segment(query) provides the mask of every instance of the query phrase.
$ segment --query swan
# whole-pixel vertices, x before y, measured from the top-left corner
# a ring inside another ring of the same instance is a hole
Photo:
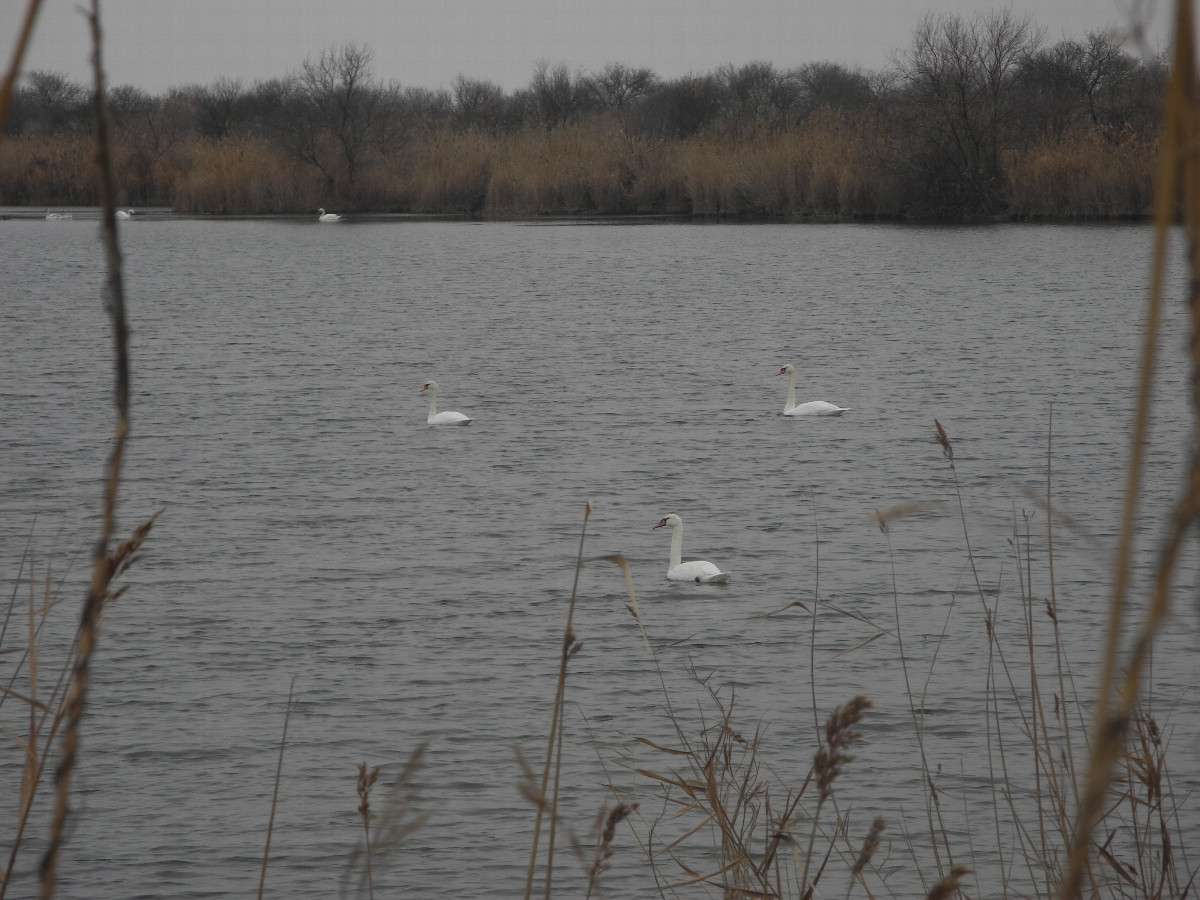
[[[47,212],[45,216],[46,220],[63,220],[72,218],[71,213],[51,212]]]
[[[115,217],[122,220],[130,219],[134,213],[133,209],[127,210],[116,210]]]
[[[685,581],[699,583],[724,583],[728,577],[728,573],[723,572],[713,563],[702,560],[681,561],[682,553],[683,523],[677,514],[669,514],[653,527],[657,528],[668,526],[672,528],[672,539],[670,561],[666,579],[673,581]]]
[[[338,214],[330,213],[325,212],[324,208],[319,208],[318,213],[318,220],[321,222],[337,222],[341,220],[342,216]]]
[[[810,401],[797,405],[795,398],[795,370],[791,364],[785,364],[776,375],[788,374],[788,393],[783,416],[839,416],[849,410],[824,401]]]
[[[459,412],[449,411],[438,413],[436,408],[437,404],[437,395],[438,385],[436,381],[429,381],[422,386],[421,391],[429,391],[429,401],[427,425],[456,425],[463,426],[468,425],[474,420]]]

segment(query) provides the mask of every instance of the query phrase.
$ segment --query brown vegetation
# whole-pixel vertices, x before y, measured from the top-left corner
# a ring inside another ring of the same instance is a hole
[[[703,75],[662,82],[652,71],[611,64],[591,74],[540,64],[527,88],[510,93],[489,82],[459,78],[450,92],[382,85],[372,76],[370,49],[353,45],[330,48],[286,77],[247,87],[236,81],[180,88],[156,98],[127,86],[108,91],[115,128],[114,172],[123,204],[168,207],[184,213],[308,213],[321,204],[342,210],[487,216],[655,214],[734,217],[943,218],[1102,218],[1148,216],[1159,128],[1163,61],[1136,57],[1105,33],[1045,46],[1031,21],[999,12],[968,19],[950,14],[925,18],[891,71],[872,73],[823,62],[784,71],[767,62],[722,67]],[[0,203],[41,206],[96,204],[90,173],[91,128],[84,90],[54,73],[33,72],[16,93],[0,156]]]
[[[1192,141],[1200,113],[1191,39],[1181,42],[1173,67],[1164,152],[1155,200],[1157,245],[1120,543],[1114,566],[1108,641],[1090,729],[1081,735],[1061,704],[1069,677],[1059,653],[1057,671],[1039,675],[1031,662],[1036,628],[1049,630],[1061,648],[1051,569],[1050,599],[1036,597],[1022,580],[1023,640],[1030,650],[1029,690],[1016,688],[1015,670],[994,627],[999,609],[975,581],[989,643],[989,717],[1002,704],[1018,713],[1018,735],[988,737],[1004,767],[994,798],[1025,824],[1006,847],[998,829],[996,853],[1018,860],[989,892],[1018,893],[1006,879],[1025,870],[1029,896],[1182,897],[1194,893],[1195,874],[1175,851],[1182,843],[1159,724],[1138,707],[1141,671],[1165,618],[1178,551],[1200,513],[1200,457],[1194,459],[1173,515],[1146,611],[1128,654],[1119,645],[1129,600],[1128,567],[1148,418],[1168,227],[1180,191],[1193,275],[1200,266],[1200,182]],[[869,700],[858,696],[829,715],[806,778],[772,804],[773,773],[760,757],[760,737],[737,730],[732,703],[704,685],[713,720],[692,733],[674,706],[662,682],[674,747],[636,738],[663,762],[653,769],[631,763],[628,771],[640,779],[639,803],[621,802],[602,819],[589,872],[591,890],[613,857],[617,825],[628,822],[664,897],[692,885],[713,886],[729,897],[814,897],[833,864],[844,863],[846,898],[868,882],[886,823],[875,817],[859,850],[850,841],[851,810],[836,803]],[[676,171],[675,192],[661,202],[705,192],[705,208],[784,197],[799,205],[816,194],[855,197],[851,175],[826,180],[838,160],[780,130],[760,143],[697,133],[671,141],[633,140],[622,126],[607,145],[583,121],[557,125],[540,138],[529,126],[499,137],[472,132],[474,153],[463,171],[475,173],[488,199],[499,173],[507,173],[511,203],[536,201],[538,208],[591,207],[606,189],[630,197],[627,171]],[[102,525],[78,628],[54,681],[46,682],[39,638],[43,622],[58,602],[48,568],[43,583],[30,563],[22,651],[0,699],[17,705],[23,726],[16,744],[23,761],[15,835],[0,885],[1,897],[10,883],[26,823],[61,734],[57,806],[42,874],[42,896],[53,896],[55,855],[64,834],[73,755],[86,706],[91,654],[107,604],[120,595],[112,583],[134,563],[155,519],[111,550],[129,399],[122,282],[112,172],[126,156],[111,156],[103,102],[98,102],[96,140],[108,275],[105,292],[115,334],[116,437],[104,486]],[[564,632],[543,770],[526,785],[536,816],[526,895],[531,893],[545,833],[544,893],[551,894],[568,668],[581,647],[572,619],[575,587]],[[371,894],[371,863],[420,825],[404,791],[420,760],[418,749],[395,781],[395,796],[373,831],[370,795],[377,770],[359,769],[359,812],[364,830],[360,888]],[[931,898],[962,894],[971,870],[956,860],[927,763],[922,759],[932,860],[927,862]],[[239,156],[239,140],[224,135],[208,143],[179,143],[155,161],[198,159],[205,152],[219,153],[208,165],[256,172],[276,150]],[[1200,379],[1200,281],[1191,280],[1193,375]],[[1013,527],[1017,572],[1030,570],[1030,533]],[[447,194],[452,167],[440,178],[422,182],[427,204]],[[954,444],[937,421],[936,433],[958,492]],[[1128,142],[1103,137],[1092,149],[1094,166]],[[351,167],[360,186],[385,165],[381,157]],[[1066,164],[1046,142],[1042,179]],[[611,555],[626,577],[632,614],[641,626],[628,563]],[[1180,2],[1178,34],[1194,34],[1189,2]],[[894,511],[878,516],[884,535],[903,515]],[[898,604],[895,628],[876,635],[903,640]],[[15,591],[0,636],[18,616]],[[981,187],[977,179],[957,184],[960,198]],[[410,172],[392,188],[398,198],[415,179]],[[1046,520],[1053,524],[1051,483],[1047,473]],[[1032,774],[1010,765],[1006,754],[1019,755]],[[648,800],[662,801],[657,821],[645,810]],[[4,140],[0,148],[11,159],[18,141]],[[1053,531],[1047,529],[1045,555],[1053,559]],[[1113,203],[1117,194],[1099,193],[1090,202]],[[1200,394],[1191,401],[1200,435]],[[739,152],[754,146],[757,169]],[[553,137],[552,152],[529,159]],[[1003,172],[1010,149],[995,156]],[[920,740],[923,729],[913,707],[914,727]],[[424,173],[442,156],[430,153]],[[96,84],[104,83],[97,53]],[[794,174],[808,164],[808,180]]]

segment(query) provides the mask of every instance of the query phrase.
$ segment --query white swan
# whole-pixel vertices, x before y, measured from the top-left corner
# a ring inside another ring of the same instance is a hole
[[[62,220],[69,219],[73,217],[71,213],[51,212],[47,211],[45,218],[48,220]]]
[[[776,375],[788,374],[788,393],[783,416],[839,416],[849,410],[824,401],[810,401],[797,405],[795,397],[795,370],[791,364],[785,364]]]
[[[321,222],[337,222],[341,220],[342,216],[338,214],[328,213],[325,212],[324,208],[319,208],[318,213],[318,220]]]
[[[118,219],[124,220],[129,219],[135,214],[133,209],[128,210],[117,210],[114,216]]]
[[[424,384],[420,391],[429,391],[429,403],[427,421],[427,425],[456,425],[463,426],[468,425],[474,420],[459,412],[449,411],[438,413],[436,408],[437,404],[437,395],[438,385],[436,381],[431,381]]]
[[[668,580],[702,583],[724,583],[728,577],[728,573],[723,572],[713,563],[702,560],[692,560],[682,563],[683,522],[677,514],[669,514],[653,528],[668,526],[672,528],[672,539],[670,560],[667,576]]]

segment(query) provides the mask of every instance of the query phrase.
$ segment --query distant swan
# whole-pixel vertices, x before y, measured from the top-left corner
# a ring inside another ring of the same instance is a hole
[[[128,210],[116,210],[115,217],[122,220],[129,219],[135,214],[133,208]]]
[[[48,220],[63,220],[72,218],[72,214],[68,213],[52,212],[47,211],[45,218]]]
[[[797,405],[795,397],[795,369],[790,363],[780,369],[777,375],[788,374],[788,393],[783,416],[839,416],[849,410],[824,401],[810,401]]]
[[[424,384],[420,391],[429,391],[429,403],[427,421],[427,425],[456,425],[463,426],[468,425],[474,420],[459,412],[449,411],[437,413],[437,397],[438,385],[436,381],[431,381]]]
[[[701,583],[724,583],[728,577],[728,573],[723,572],[713,563],[702,560],[692,560],[682,563],[683,522],[677,514],[669,514],[653,528],[668,526],[672,528],[672,539],[670,561],[667,576],[667,580]]]
[[[318,213],[318,218],[320,222],[337,222],[341,220],[342,216],[338,214],[328,213],[325,212],[324,208],[319,208]]]

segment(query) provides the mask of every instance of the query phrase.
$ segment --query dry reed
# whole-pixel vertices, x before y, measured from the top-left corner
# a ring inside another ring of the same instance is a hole
[[[1108,891],[1117,896],[1186,896],[1194,882],[1178,874],[1170,790],[1160,726],[1138,708],[1141,668],[1164,616],[1178,548],[1200,510],[1200,453],[1194,461],[1174,514],[1147,612],[1122,676],[1117,636],[1127,606],[1129,551],[1148,418],[1167,229],[1175,213],[1176,186],[1181,184],[1193,273],[1200,270],[1200,198],[1194,135],[1200,134],[1200,98],[1196,89],[1190,2],[1181,1],[1156,212],[1159,234],[1119,552],[1116,557],[1108,648],[1094,711],[1086,786],[1080,792],[1066,703],[1071,676],[1062,655],[1055,603],[1046,604],[1058,659],[1050,713],[1032,651],[1037,636],[1030,529],[1013,527],[1021,584],[1023,637],[1029,650],[1029,688],[1022,692],[998,637],[998,607],[988,605],[977,571],[974,575],[988,636],[989,721],[1002,775],[998,798],[1020,820],[1013,772],[999,728],[1000,683],[1005,684],[1031,755],[1034,815],[1016,837],[1037,895],[1071,898]],[[843,859],[851,876],[861,878],[879,847],[884,825],[877,817],[859,851],[846,846],[847,816],[822,831],[819,819],[824,803],[836,803],[836,788],[869,701],[859,696],[831,714],[805,782],[774,806],[761,759],[761,733],[746,737],[734,726],[733,705],[698,678],[718,716],[691,735],[666,702],[677,745],[669,747],[641,737],[635,742],[671,761],[655,770],[629,763],[635,774],[659,787],[663,813],[640,840],[657,879],[665,859],[684,873],[682,879],[659,885],[664,895],[690,885],[711,885],[734,897],[813,896],[830,859]],[[106,305],[113,322],[118,423],[105,492],[104,522],[64,693],[40,694],[38,631],[51,602],[49,569],[40,608],[30,596],[26,630],[28,691],[2,690],[28,708],[17,835],[0,893],[7,889],[20,836],[55,733],[65,728],[53,828],[42,870],[42,896],[53,895],[56,858],[65,832],[70,776],[79,741],[91,659],[106,604],[121,593],[111,583],[135,561],[155,517],[110,552],[122,454],[128,427],[128,374],[120,252],[116,242],[111,144],[105,122],[98,10],[91,13],[95,54],[97,138],[107,266]],[[627,204],[634,195],[627,172],[649,172],[661,153],[623,141],[597,145],[583,129],[564,129],[546,139],[530,134],[500,149],[479,140],[465,167],[477,180],[464,197],[477,198],[486,179],[488,203],[530,203],[540,211],[575,211]],[[842,205],[843,190],[828,159],[819,179],[814,155],[797,146],[773,143],[761,167],[730,177],[730,146],[683,145],[686,202],[692,211],[799,210]],[[525,892],[531,894],[546,814],[545,895],[551,895],[568,662],[581,648],[572,626],[583,546],[581,534],[542,776],[528,779],[537,812]],[[372,841],[369,795],[379,770],[362,765],[358,783],[368,892],[373,892],[371,858],[386,838],[396,842],[424,820],[403,803]],[[927,897],[947,898],[961,891],[970,869],[953,861],[934,782],[922,755],[930,802],[931,844],[936,857],[940,837],[948,857]],[[642,804],[622,801],[602,819],[589,874],[589,893],[610,862],[617,825],[640,817]],[[952,470],[972,571],[974,564],[952,442],[940,422],[935,421],[937,439]],[[1194,408],[1200,411],[1200,294],[1191,295]],[[704,866],[688,858],[699,836],[709,839],[716,861]],[[440,184],[406,195],[447,198],[453,194],[449,176]],[[520,166],[542,139],[552,151],[527,170]],[[809,817],[808,850],[801,861],[794,832]],[[622,566],[630,586],[631,610],[640,625],[628,564],[618,557],[604,557]],[[395,783],[406,787],[420,758],[418,749]],[[669,198],[681,196],[661,183],[642,196]],[[811,816],[800,802],[811,784],[818,793]],[[1108,196],[1063,202],[1063,206],[1112,203]],[[202,180],[197,185],[218,198],[225,187]],[[791,848],[795,870],[782,867],[780,850]],[[822,861],[813,866],[817,836],[826,840]],[[264,187],[256,202],[285,202]],[[214,170],[233,147],[215,148]],[[275,788],[277,797],[287,723],[286,716]],[[878,516],[885,534],[898,513]],[[1051,509],[1048,448],[1046,507]],[[498,171],[508,181],[494,196]],[[1118,833],[1128,835],[1128,845],[1118,851]],[[667,827],[683,829],[660,839]]]
[[[261,865],[257,896],[261,900],[265,887],[267,870],[274,827],[275,816],[278,802],[279,790],[282,779],[283,763],[294,693],[295,679],[293,678],[289,690],[278,754],[268,821],[265,831],[265,841]]]
[[[584,516],[560,655],[558,675],[543,769],[540,780],[529,791],[536,808],[532,845],[527,871],[524,895],[527,900],[531,897],[536,873],[544,818],[549,810],[544,886],[546,898],[550,896],[554,868],[555,837],[558,823],[559,776],[561,771],[566,677],[569,660],[582,648],[573,631],[573,620],[579,580],[583,559],[582,555],[587,522],[594,508],[589,501],[585,506]],[[552,768],[554,773],[554,783],[551,789],[550,782]]]
[[[602,873],[608,869],[613,853],[613,846],[617,826],[626,818],[637,809],[637,804],[620,803],[598,818],[598,824],[593,854],[593,861],[588,872],[588,887],[586,897],[590,897],[598,884]]]
[[[0,83],[0,135],[4,134],[3,129],[7,119],[17,79],[30,44],[41,5],[41,0],[29,0],[17,37],[17,41],[12,53],[3,79]]]
[[[1200,156],[1195,142],[1200,131],[1200,90],[1197,79],[1193,6],[1190,0],[1177,0],[1173,32],[1174,48],[1166,95],[1164,131],[1155,204],[1156,243],[1121,523],[1120,541],[1115,560],[1106,645],[1093,714],[1091,754],[1072,838],[1067,869],[1058,895],[1065,900],[1082,896],[1089,869],[1093,832],[1100,821],[1114,768],[1124,749],[1141,691],[1141,678],[1157,630],[1166,617],[1174,568],[1186,534],[1200,515],[1200,278]],[[1143,457],[1147,440],[1169,229],[1180,203],[1189,250],[1191,335],[1189,345],[1192,367],[1193,453],[1189,472],[1173,514],[1142,623],[1126,662],[1120,662],[1120,636],[1127,605],[1130,564]]]
[[[358,873],[356,892],[359,896],[366,890],[368,896],[373,896],[375,878],[385,871],[408,837],[423,826],[431,814],[418,809],[416,774],[424,758],[426,746],[422,744],[410,753],[397,775],[387,786],[382,808],[378,813],[371,805],[370,796],[382,767],[367,768],[365,762],[359,766],[356,789],[359,800],[358,813],[363,825],[364,835],[362,842],[352,850],[342,875],[340,895],[345,897],[350,880]]]
[[[906,217],[912,213],[911,191],[900,178],[905,150],[878,120],[822,112],[783,129],[742,134],[714,132],[672,139],[655,139],[628,134],[615,116],[598,115],[549,131],[534,125],[499,133],[443,126],[414,132],[394,154],[367,162],[343,197],[343,206],[389,212],[485,216],[666,214],[691,216],[866,219]],[[119,195],[127,200],[169,206],[182,213],[263,214],[310,211],[313,196],[329,196],[331,178],[278,143],[260,135],[228,135],[217,140],[191,136],[160,150],[140,146],[135,135],[114,135],[113,162]],[[1039,142],[1005,156],[1006,214],[1016,218],[1137,218],[1149,214],[1156,144],[1136,137],[1115,144],[1095,131],[1081,128],[1066,138]],[[89,205],[99,201],[91,173],[91,140],[86,134],[34,132],[0,140],[0,202],[19,205]]]
[[[117,569],[109,555],[109,546],[115,526],[115,513],[124,448],[129,430],[129,397],[128,328],[125,313],[123,274],[115,217],[116,203],[102,51],[102,39],[98,0],[93,0],[89,15],[94,83],[93,105],[95,122],[96,156],[101,203],[102,239],[106,262],[105,303],[112,325],[115,368],[114,397],[117,415],[116,432],[105,490],[102,529],[94,550],[92,581],[81,612],[73,672],[66,698],[66,719],[63,731],[62,756],[56,775],[56,795],[51,832],[41,867],[41,897],[50,900],[54,892],[57,861],[64,840],[69,808],[70,783],[78,752],[81,722],[86,705],[91,661],[98,636],[104,605],[111,595],[109,586]]]
[[[1108,140],[1094,129],[1081,129],[1068,140],[1047,141],[1021,154],[1008,157],[1006,167],[1007,202],[1010,215],[1016,218],[1086,219],[1147,218],[1153,207],[1153,170],[1158,148],[1155,143],[1131,138],[1118,144]]]
[[[358,810],[364,829],[364,843],[365,873],[368,897],[373,899],[374,894],[371,855],[372,848],[370,830],[370,823],[372,816],[370,808],[370,792],[378,777],[380,770],[378,765],[369,771],[365,762],[359,765],[356,790],[360,799]]]

